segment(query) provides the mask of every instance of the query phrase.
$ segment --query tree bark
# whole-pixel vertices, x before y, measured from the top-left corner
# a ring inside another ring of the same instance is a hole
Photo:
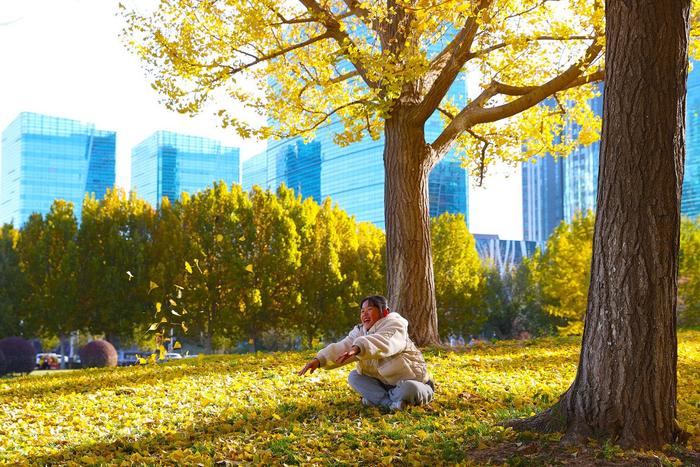
[[[433,268],[431,249],[429,207],[429,173],[431,169],[430,147],[425,142],[423,125],[414,123],[400,106],[385,123],[384,165],[385,169],[385,211],[387,266],[387,291],[390,308],[408,319],[410,336],[419,347],[439,343]]]
[[[579,440],[588,437],[609,438],[626,447],[660,447],[677,439],[681,433],[675,421],[677,376],[676,303],[681,191],[685,153],[685,101],[690,0],[653,0],[631,1],[607,0],[606,5],[606,70],[598,197],[588,304],[581,352],[576,379],[555,407],[531,419],[513,422],[514,428],[548,431],[565,429],[569,439]]]

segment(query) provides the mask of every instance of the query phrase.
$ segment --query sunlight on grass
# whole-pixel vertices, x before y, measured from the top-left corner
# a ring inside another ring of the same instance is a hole
[[[425,354],[437,385],[436,400],[429,406],[389,415],[360,405],[358,396],[349,389],[345,381],[349,368],[302,377],[295,375],[312,353],[286,353],[212,357],[180,361],[162,365],[68,372],[0,380],[0,462],[37,464],[64,463],[79,465],[107,463],[194,464],[229,460],[265,464],[330,464],[345,463],[388,464],[400,459],[403,463],[416,465],[466,462],[471,449],[496,446],[499,442],[516,439],[516,434],[495,424],[505,419],[530,414],[553,403],[573,380],[578,353],[577,339],[545,339],[526,343],[505,342],[495,346],[482,346],[461,352],[430,350]],[[700,448],[700,331],[680,333],[679,360],[679,421],[691,434],[695,449]]]

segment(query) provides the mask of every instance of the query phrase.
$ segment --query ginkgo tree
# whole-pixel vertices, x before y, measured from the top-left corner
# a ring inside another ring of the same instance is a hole
[[[573,145],[595,140],[599,123],[586,102],[594,92],[588,83],[603,78],[603,6],[599,0],[575,0],[567,3],[538,0],[289,0],[231,0],[227,1],[161,0],[152,11],[124,8],[126,42],[138,54],[166,106],[183,113],[196,113],[209,108],[241,135],[263,137],[301,135],[310,140],[317,128],[335,121],[341,124],[335,141],[345,145],[365,137],[384,138],[387,293],[392,307],[409,317],[413,336],[420,345],[438,341],[428,204],[428,174],[452,147],[462,151],[471,170],[481,176],[494,159],[523,160],[542,153],[566,153]],[[479,78],[480,90],[460,108],[447,92],[463,71]],[[230,100],[240,102],[253,113],[267,117],[268,124],[253,126],[228,104]],[[437,112],[444,120],[444,130],[432,140],[426,140],[425,122]],[[575,140],[558,137],[567,118],[582,127]],[[539,101],[552,97],[554,105],[538,106]],[[529,140],[526,151],[520,151],[523,139]]]

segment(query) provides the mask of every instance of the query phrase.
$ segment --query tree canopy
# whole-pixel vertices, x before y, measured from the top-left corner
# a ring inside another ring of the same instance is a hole
[[[536,0],[404,0],[382,1],[333,0],[199,2],[191,0],[163,1],[152,11],[125,9],[127,43],[144,61],[154,86],[168,107],[187,114],[209,109],[245,137],[254,135],[259,137],[301,135],[311,138],[317,128],[334,120],[344,124],[336,139],[343,145],[367,135],[377,139],[395,107],[410,96],[417,121],[424,122],[438,110],[446,121],[444,131],[430,144],[434,157],[440,159],[455,142],[476,167],[482,169],[494,159],[525,159],[544,152],[567,153],[576,142],[586,144],[597,138],[599,122],[586,104],[594,89],[580,84],[602,79],[603,7],[600,1],[580,0],[565,3]],[[480,92],[467,101],[462,90],[461,108],[449,88],[462,71],[478,76]],[[230,101],[237,101],[269,122],[256,127],[231,110]],[[558,137],[566,118],[581,126],[574,142]],[[535,105],[553,94],[556,102],[554,108]],[[526,152],[520,152],[523,139],[531,141]]]

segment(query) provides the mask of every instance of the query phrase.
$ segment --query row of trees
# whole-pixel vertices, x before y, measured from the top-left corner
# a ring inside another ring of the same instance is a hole
[[[590,274],[595,217],[592,212],[576,214],[570,223],[562,222],[555,230],[547,241],[546,248],[524,262],[521,274],[529,275],[528,283],[532,284],[527,300],[546,315],[552,318],[552,324],[557,325],[557,332],[564,334],[582,334],[590,281]],[[679,278],[678,297],[678,325],[683,326],[700,326],[700,218],[694,220],[686,217],[682,219],[680,233]]]
[[[327,200],[321,206],[310,200],[303,201],[284,186],[275,193],[254,188],[249,194],[236,185],[216,184],[211,188],[171,204],[165,199],[157,212],[146,202],[122,191],[109,191],[103,199],[85,198],[81,223],[77,224],[71,204],[57,199],[47,215],[33,214],[19,231],[5,224],[0,239],[0,335],[66,335],[75,329],[106,335],[113,343],[140,337],[155,322],[183,329],[177,332],[202,338],[204,347],[211,349],[217,339],[258,339],[267,331],[281,327],[311,340],[321,334],[339,333],[357,318],[354,304],[362,293],[380,293],[384,288],[384,233],[370,224],[357,222]]]
[[[161,328],[176,327],[179,335],[196,336],[207,350],[248,338],[255,346],[266,333],[279,339],[301,337],[308,346],[317,338],[335,338],[356,323],[359,296],[385,290],[384,233],[369,223],[358,223],[328,200],[320,205],[283,187],[275,193],[254,188],[249,194],[236,185],[216,184],[211,188],[172,204],[166,198],[158,210],[132,195],[110,190],[103,199],[85,198],[81,225],[77,224],[71,204],[58,199],[45,216],[34,214],[19,231],[6,224],[0,233],[0,335],[65,336],[75,329],[105,335],[114,342],[138,340],[155,323]],[[512,338],[525,331],[529,334],[581,334],[590,278],[594,215],[577,214],[570,223],[562,223],[549,238],[546,248],[503,275],[480,260],[463,215],[445,214],[431,220],[432,247],[436,258],[436,294],[441,336],[477,334]],[[685,219],[682,225],[681,247],[680,324],[700,325],[700,220]]]

